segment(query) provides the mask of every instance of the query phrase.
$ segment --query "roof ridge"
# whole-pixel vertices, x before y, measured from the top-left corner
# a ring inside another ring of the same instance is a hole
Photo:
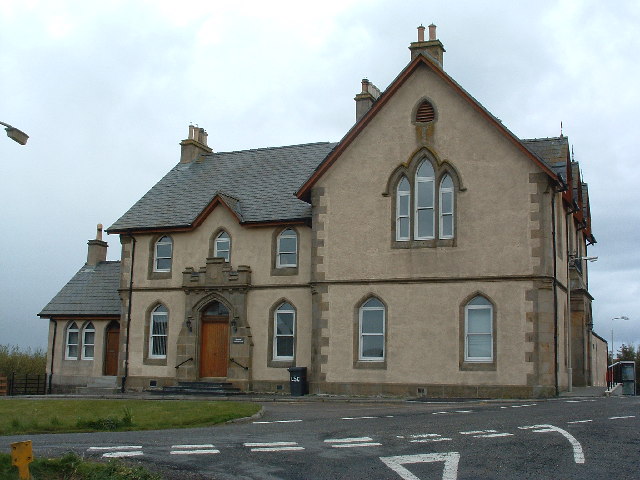
[[[315,145],[325,145],[329,144],[338,143],[338,142],[323,141],[319,142],[312,142],[300,144],[286,145],[275,147],[263,147],[250,149],[240,150],[236,150],[221,152],[214,152],[205,156],[212,156],[222,154],[229,154],[251,152],[256,151],[274,150],[288,148],[299,147],[303,147]]]
[[[540,141],[566,139],[568,140],[568,137],[564,136],[560,136],[556,137],[545,137],[526,139],[521,139],[521,141],[531,142],[536,141]]]

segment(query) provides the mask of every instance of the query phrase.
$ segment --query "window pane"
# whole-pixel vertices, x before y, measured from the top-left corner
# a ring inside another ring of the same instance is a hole
[[[172,245],[170,244],[157,244],[156,256],[159,258],[161,257],[163,258],[167,258],[171,257]]]
[[[94,346],[92,345],[85,345],[84,350],[84,357],[87,358],[93,358],[94,354]]]
[[[283,254],[280,254],[280,265],[296,265],[296,254],[294,253],[287,253]]]
[[[84,337],[84,344],[94,344],[95,332],[91,331],[86,331]]]
[[[434,171],[432,166],[430,162],[428,161],[424,161],[419,168],[417,174],[417,176],[422,177],[433,177],[434,175]]]
[[[223,232],[219,234],[217,238],[220,239],[229,239],[229,235],[225,232]]]
[[[157,356],[166,356],[166,337],[164,336],[153,337],[152,355]]]
[[[277,335],[293,335],[294,323],[294,313],[277,313]]]
[[[153,320],[152,335],[166,335],[167,320],[165,315],[154,315]]]
[[[384,337],[380,335],[362,335],[362,358],[383,358],[384,346]]]
[[[433,207],[434,182],[432,181],[422,182],[422,181],[417,184],[418,191],[417,206],[420,207]]]
[[[421,238],[428,237],[432,237],[434,234],[434,215],[432,209],[425,210],[418,210],[418,236]]]
[[[369,308],[373,307],[380,308],[384,308],[384,306],[382,302],[376,298],[371,298],[363,304],[363,308]]]
[[[482,305],[491,306],[491,303],[485,298],[481,296],[476,296],[467,304],[472,305]]]
[[[451,215],[443,215],[442,220],[442,229],[441,234],[440,232],[441,237],[452,237],[453,235],[453,216]]]
[[[409,218],[400,218],[399,221],[398,234],[399,238],[409,238]]]
[[[441,186],[443,188],[453,188],[453,183],[451,177],[448,175],[447,175],[442,179]]]
[[[76,345],[69,345],[68,348],[68,356],[69,358],[73,357],[73,358],[77,357],[78,353],[78,346]]]
[[[295,252],[296,250],[296,246],[297,240],[298,239],[294,238],[281,237],[280,240],[280,252],[288,252],[286,253]]]
[[[398,186],[398,191],[401,192],[409,192],[410,190],[410,188],[408,180],[406,177],[403,177]]]
[[[492,345],[491,344],[491,335],[468,335],[468,357],[476,357],[491,358]]]
[[[76,330],[75,332],[70,331],[69,330],[68,337],[68,343],[71,344],[78,344],[79,334]]]
[[[278,337],[276,340],[276,357],[293,357],[293,353],[294,341],[293,337]]]
[[[441,195],[441,203],[440,208],[442,213],[452,213],[453,203],[453,193],[451,192],[442,192]]]
[[[156,261],[156,269],[159,270],[169,270],[171,266],[171,259],[158,258]]]
[[[409,195],[400,195],[398,201],[399,201],[398,210],[398,214],[402,216],[407,216],[409,215],[409,211],[410,199]]]
[[[491,309],[482,309],[468,309],[468,320],[467,329],[468,333],[491,333],[492,320]]]
[[[383,333],[384,329],[384,310],[362,310],[362,333]]]

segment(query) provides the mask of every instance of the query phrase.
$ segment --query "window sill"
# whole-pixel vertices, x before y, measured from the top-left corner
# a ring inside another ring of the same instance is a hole
[[[292,360],[268,360],[267,365],[267,367],[272,368],[285,368],[294,367],[295,365],[295,359],[290,359]]]
[[[293,276],[298,274],[298,268],[297,266],[295,267],[276,267],[272,268],[271,273],[272,276]]]
[[[387,360],[356,360],[353,365],[353,369],[368,369],[387,370]]]
[[[468,360],[460,363],[459,369],[462,371],[497,371],[496,361],[472,361]]]
[[[152,280],[157,279],[168,279],[172,278],[172,272],[170,271],[165,272],[155,271],[151,271],[148,278]]]
[[[392,244],[391,247],[397,249],[431,248],[444,247],[456,247],[455,241],[457,240],[454,237],[449,239],[440,239],[418,240],[392,240]]]
[[[166,357],[162,357],[164,358],[146,358],[143,360],[143,364],[145,365],[160,366],[165,366],[167,365],[167,361]]]

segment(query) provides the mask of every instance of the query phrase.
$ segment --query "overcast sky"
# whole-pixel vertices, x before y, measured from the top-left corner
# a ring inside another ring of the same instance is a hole
[[[86,261],[86,241],[94,237],[97,222],[110,226],[179,160],[179,142],[186,137],[190,121],[206,129],[215,152],[341,139],[355,120],[354,96],[365,76],[383,90],[409,61],[408,43],[416,40],[416,26],[434,23],[445,48],[444,69],[520,138],[559,136],[561,121],[590,188],[593,232],[599,242],[587,252],[600,258],[589,266],[596,332],[609,341],[614,327],[614,342],[640,343],[640,253],[637,237],[640,213],[639,164],[640,61],[640,2],[564,1],[437,1],[349,0],[314,2],[110,1],[3,0],[0,4],[0,119],[31,135],[26,147],[0,135],[0,344],[45,347],[48,321],[35,316]],[[118,236],[108,236],[110,261],[120,259]],[[630,321],[610,320],[625,314]]]

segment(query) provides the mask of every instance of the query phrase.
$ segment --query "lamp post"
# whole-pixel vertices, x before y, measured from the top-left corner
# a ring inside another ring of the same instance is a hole
[[[18,143],[22,145],[26,144],[29,137],[26,133],[6,123],[0,121],[0,125],[4,126],[7,133],[7,136]]]
[[[613,343],[613,324],[612,322],[611,335],[611,361],[613,365],[614,346]],[[630,319],[626,316],[618,316],[620,317],[615,317],[611,319],[613,323],[613,320],[628,320]]]

